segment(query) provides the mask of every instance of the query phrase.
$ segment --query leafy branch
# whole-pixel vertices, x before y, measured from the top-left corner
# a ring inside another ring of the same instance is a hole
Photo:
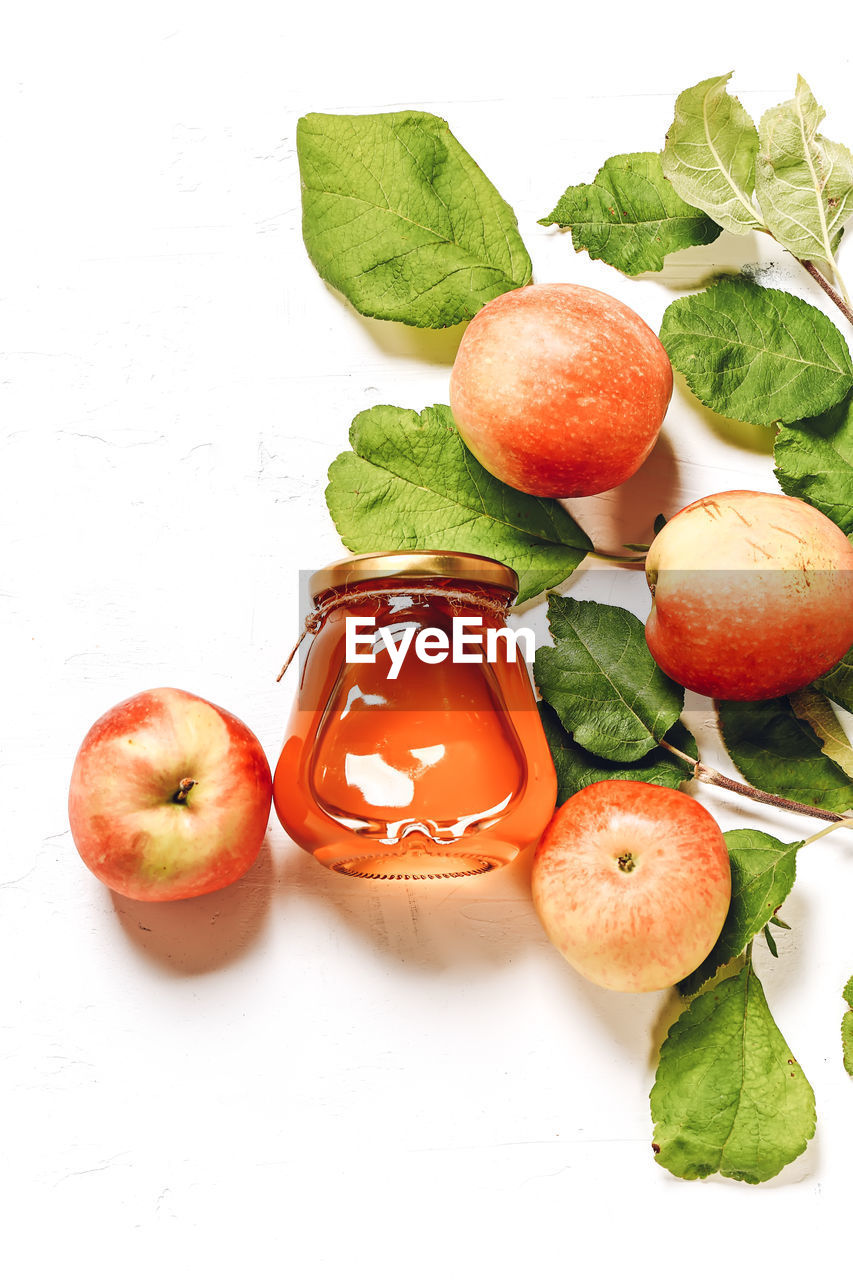
[[[726,90],[732,73],[704,80],[680,94],[661,155],[650,153],[616,156],[606,162],[592,183],[569,187],[544,223],[571,229],[575,246],[631,275],[662,268],[665,255],[686,247],[710,243],[722,229],[741,236],[756,231],[768,234],[799,262],[852,325],[853,315],[849,293],[839,272],[836,255],[845,220],[853,213],[853,154],[817,131],[825,115],[804,79],[799,76],[793,98],[766,112],[757,127],[739,100]]]
[[[720,704],[722,734],[747,782],[740,782],[701,762],[692,738],[673,741],[673,729],[679,725],[686,691],[656,666],[645,640],[643,625],[632,613],[617,606],[550,595],[547,619],[555,644],[537,649],[533,672],[543,699],[554,712],[556,722],[542,715],[558,774],[559,804],[582,786],[601,777],[634,777],[676,786],[691,777],[763,804],[836,824],[847,810],[853,810],[853,781],[825,751],[825,745],[809,724],[800,720],[787,699],[755,704],[729,703]],[[661,769],[660,749],[681,763],[667,771]],[[775,785],[772,791],[760,785],[768,769]],[[833,808],[815,803],[826,796]]]

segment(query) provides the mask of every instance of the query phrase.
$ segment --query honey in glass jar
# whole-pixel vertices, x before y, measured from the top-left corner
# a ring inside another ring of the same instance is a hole
[[[407,880],[469,876],[503,866],[538,838],[556,806],[556,779],[523,654],[506,643],[505,615],[519,588],[515,571],[483,556],[441,552],[396,552],[348,558],[314,574],[309,583],[315,610],[307,623],[312,635],[274,781],[275,809],[288,834],[326,866],[341,873],[372,879]],[[465,638],[456,647],[457,627]]]

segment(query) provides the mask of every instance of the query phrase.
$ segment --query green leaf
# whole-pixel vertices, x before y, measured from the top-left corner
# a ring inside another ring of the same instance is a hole
[[[745,277],[724,278],[701,293],[677,299],[665,311],[659,336],[675,368],[682,373],[695,396],[708,407],[735,420],[767,425],[823,413],[842,399],[853,387],[853,367],[844,337],[821,310],[784,291],[763,288]]]
[[[362,314],[436,329],[469,320],[488,300],[531,281],[531,262],[518,232],[515,215],[441,119],[428,113],[409,111],[360,116],[308,114],[297,125],[297,148],[302,182],[303,234],[308,253],[321,276],[343,293]]]
[[[814,687],[848,711],[853,713],[853,647],[828,674],[814,682]]]
[[[738,973],[696,998],[673,1025],[663,1045],[651,1099],[656,1160],[676,1176],[687,1179],[705,1178],[713,1173],[754,1184],[769,1180],[802,1153],[816,1128],[814,1092],[772,1017],[760,982],[749,961]]]
[[[667,134],[662,160],[664,173],[683,200],[702,210],[724,229],[740,234],[763,227],[752,201],[755,176],[755,159],[759,142],[754,123],[737,99],[727,93],[726,86],[731,77],[730,73],[703,81],[680,94],[676,102],[674,119]]]
[[[844,1014],[842,1019],[841,1030],[844,1068],[853,1077],[853,976],[844,988],[843,997],[850,1007]]]
[[[807,501],[836,523],[848,536],[853,534],[853,395],[849,395],[822,415],[779,428],[774,447],[775,473],[784,492]]]
[[[355,554],[388,550],[443,550],[481,554],[503,561],[520,575],[519,603],[563,581],[575,570],[593,544],[557,500],[528,496],[509,487],[490,475],[464,446],[448,406],[437,405],[418,412],[382,404],[356,415],[349,435],[353,451],[341,454],[330,465],[326,501],[344,545]]]
[[[841,813],[853,807],[853,783],[833,761],[823,754],[820,741],[811,728],[797,717],[788,699],[781,698],[758,702],[721,702],[717,704],[721,729],[726,746],[735,764],[747,781],[758,788],[810,805]]]
[[[770,930],[769,925],[765,925],[763,931],[764,936],[767,946],[774,958],[778,958],[778,949],[776,943]]]
[[[730,907],[720,935],[710,954],[695,971],[677,985],[683,996],[694,994],[725,965],[741,954],[753,938],[773,917],[787,897],[794,883],[796,872],[796,855],[803,842],[785,844],[768,834],[752,829],[739,829],[724,833],[730,859],[732,880],[732,895]]]
[[[792,709],[799,720],[805,722],[812,730],[820,742],[823,753],[839,767],[849,778],[853,778],[853,748],[827,698],[812,686],[788,695]]]
[[[698,209],[684,202],[664,176],[659,154],[651,152],[613,156],[605,161],[592,183],[568,187],[551,214],[540,220],[543,225],[555,224],[571,228],[575,251],[587,250],[591,258],[602,260],[631,276],[647,271],[661,271],[667,254],[692,246],[709,244],[719,236],[721,228]]]
[[[642,781],[676,789],[692,775],[692,767],[662,748],[656,748],[635,763],[619,764],[594,755],[578,745],[566,731],[554,709],[547,702],[539,701],[538,708],[554,764],[558,782],[557,804],[561,805],[572,795],[594,782],[616,779]],[[667,740],[696,759],[697,751],[695,740],[679,721],[667,733]]]
[[[835,268],[835,254],[845,222],[853,212],[853,156],[846,146],[828,140],[817,132],[826,113],[815,99],[806,81],[799,75],[794,98],[768,110],[761,119],[759,130],[760,147],[756,167],[756,192],[766,224],[778,242],[798,259],[815,261],[831,269]]]
[[[646,645],[643,625],[634,615],[619,607],[551,595],[548,611],[549,626],[557,644],[537,649],[534,665],[535,679],[544,699],[549,702],[577,743],[596,754],[618,762],[637,761],[653,750],[681,714],[684,690],[657,667]]]

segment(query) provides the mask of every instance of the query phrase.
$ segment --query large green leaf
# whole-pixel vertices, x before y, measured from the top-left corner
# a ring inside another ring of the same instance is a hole
[[[835,522],[849,536],[853,531],[853,394],[849,396],[820,416],[781,427],[777,435],[774,448],[775,473],[784,492],[808,501]]]
[[[853,1077],[853,976],[844,988],[843,997],[849,1007],[842,1017],[841,1033],[842,1039],[843,1059],[845,1070]]]
[[[575,251],[587,250],[592,259],[600,259],[630,275],[661,270],[667,254],[692,246],[711,243],[719,236],[721,228],[701,211],[684,202],[664,176],[659,153],[646,152],[614,156],[605,161],[592,183],[568,187],[551,214],[541,220],[542,224],[571,228]]]
[[[651,1100],[656,1160],[676,1175],[689,1180],[716,1174],[751,1183],[766,1182],[802,1153],[815,1130],[814,1092],[772,1017],[761,985],[749,961],[738,973],[696,998],[672,1026],[662,1048]]]
[[[437,405],[418,412],[382,404],[358,414],[351,427],[350,440],[353,451],[340,454],[330,466],[325,500],[345,546],[354,553],[435,549],[482,554],[509,564],[520,576],[519,602],[565,580],[579,564],[593,545],[557,500],[528,496],[509,487],[488,473],[466,448],[457,432],[449,406]]]
[[[538,707],[557,775],[558,787],[557,804],[561,805],[571,796],[585,787],[599,781],[618,779],[642,781],[676,789],[692,775],[692,767],[663,748],[656,748],[634,763],[618,763],[597,756],[579,746],[565,730],[556,712],[547,702],[539,701]],[[684,752],[696,758],[697,750],[695,740],[679,721],[667,731],[667,740]]]
[[[810,805],[841,813],[853,807],[853,781],[823,753],[820,740],[810,726],[796,716],[788,698],[781,698],[758,702],[718,702],[720,726],[727,749],[744,778],[755,787]]]
[[[814,685],[789,695],[791,707],[798,719],[809,726],[820,742],[823,753],[839,767],[848,777],[853,778],[853,748],[826,696],[814,687]]]
[[[646,645],[643,624],[623,608],[553,595],[548,608],[549,624],[556,646],[538,648],[533,669],[540,692],[578,744],[597,755],[619,762],[637,761],[653,750],[680,715],[685,691],[657,667]]]
[[[806,81],[799,75],[794,98],[768,110],[761,119],[759,130],[760,147],[756,167],[756,192],[766,224],[778,242],[800,260],[813,260],[834,270],[836,251],[845,222],[853,212],[853,156],[846,146],[828,140],[817,132],[826,113],[815,99]]]
[[[518,232],[516,216],[441,119],[428,113],[409,110],[377,115],[307,115],[297,123],[297,146],[303,190],[303,235],[310,257],[322,277],[344,294],[362,314],[437,329],[470,319],[488,300],[530,281],[531,262]]]
[[[802,843],[785,844],[772,836],[754,829],[740,829],[724,833],[731,863],[732,895],[730,907],[719,938],[711,952],[698,968],[678,985],[682,995],[692,995],[721,968],[740,954],[756,934],[768,923],[784,902],[793,885],[796,873],[796,855]]]
[[[752,203],[758,135],[751,118],[736,98],[728,94],[726,87],[730,74],[712,77],[682,92],[676,102],[674,119],[667,134],[662,160],[664,173],[683,200],[702,210],[725,229],[742,235],[763,225]]]
[[[844,337],[823,312],[789,293],[761,287],[745,277],[724,278],[703,292],[674,300],[664,314],[659,335],[675,368],[683,374],[692,392],[708,407],[734,420],[765,425],[821,414],[841,400],[853,387],[853,365]]]
[[[815,682],[816,688],[848,711],[853,712],[853,647],[828,674]]]

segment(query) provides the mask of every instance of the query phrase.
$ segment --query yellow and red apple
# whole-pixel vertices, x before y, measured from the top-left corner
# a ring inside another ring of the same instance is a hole
[[[609,780],[590,784],[559,807],[536,847],[532,874],[533,901],[549,938],[574,968],[597,985],[624,992],[644,992],[665,988],[683,979],[705,959],[719,936],[731,899],[730,861],[721,829],[705,808],[690,796],[669,788],[636,781]]]
[[[463,441],[488,471],[510,486],[538,496],[569,497],[594,494],[614,487],[632,476],[648,456],[656,440],[672,394],[673,378],[669,359],[657,336],[635,312],[614,297],[576,284],[539,284],[506,293],[486,304],[471,321],[461,341],[451,375],[449,401]]]
[[[647,644],[658,665],[686,688],[715,698],[740,701],[767,699],[793,692],[827,672],[853,646],[853,547],[840,529],[817,509],[795,497],[742,490],[713,494],[685,507],[666,524],[654,540],[646,558],[646,573],[654,603],[646,625]]]
[[[271,807],[272,783],[269,765],[258,739],[242,721],[224,709],[179,689],[161,688],[140,693],[118,704],[96,721],[83,740],[73,767],[69,798],[70,831],[83,861],[96,876],[115,891],[136,900],[163,901],[194,897],[230,884],[246,872],[260,851]]]

